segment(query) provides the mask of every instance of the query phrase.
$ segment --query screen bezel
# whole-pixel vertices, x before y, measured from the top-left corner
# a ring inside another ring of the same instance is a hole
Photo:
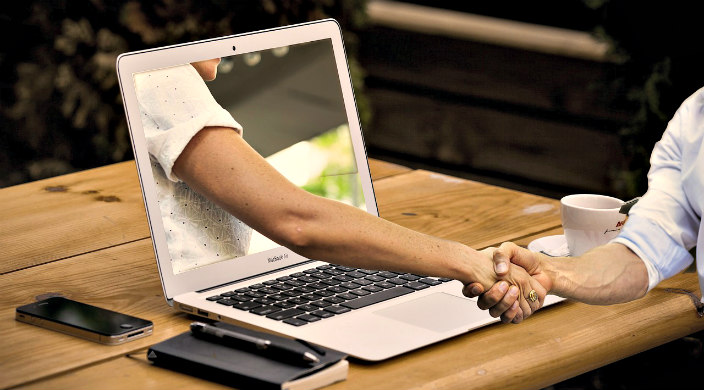
[[[117,58],[117,69],[129,130],[156,258],[166,299],[170,301],[179,294],[225,284],[288,267],[309,260],[284,247],[274,249],[208,265],[180,273],[175,273],[172,266],[161,214],[157,201],[156,186],[151,171],[150,160],[141,120],[133,78],[134,74],[218,57],[226,57],[326,39],[330,40],[334,56],[356,162],[368,213],[378,216],[378,212],[350,76],[339,24],[333,18],[320,21],[218,38],[123,54]]]

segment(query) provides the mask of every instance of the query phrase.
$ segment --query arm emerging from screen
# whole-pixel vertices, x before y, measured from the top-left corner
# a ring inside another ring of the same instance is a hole
[[[202,130],[192,138],[174,164],[173,172],[194,190],[202,194],[265,236],[305,257],[364,268],[393,270],[458,279],[464,283],[477,282],[488,290],[497,280],[490,257],[463,244],[426,235],[400,226],[345,204],[313,195],[295,186],[279,173],[235,132],[228,128],[210,127]],[[529,313],[540,307],[546,290],[520,267],[512,266],[504,278],[508,283],[519,287],[518,305],[522,311]],[[524,298],[532,289],[539,293],[540,300],[530,303]]]

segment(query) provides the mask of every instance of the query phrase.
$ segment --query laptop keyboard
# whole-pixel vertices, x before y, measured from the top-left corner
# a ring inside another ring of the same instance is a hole
[[[452,280],[444,278],[434,278],[413,274],[361,269],[330,264],[320,266],[235,290],[208,297],[207,300],[259,315],[295,326],[301,326],[404,295]]]

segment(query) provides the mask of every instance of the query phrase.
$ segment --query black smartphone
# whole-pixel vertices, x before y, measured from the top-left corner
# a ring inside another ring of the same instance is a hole
[[[104,344],[115,345],[150,335],[153,330],[153,322],[75,301],[62,297],[52,297],[16,308],[16,320],[61,332]]]

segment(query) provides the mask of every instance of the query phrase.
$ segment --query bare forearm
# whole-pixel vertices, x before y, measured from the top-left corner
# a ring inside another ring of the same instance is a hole
[[[433,237],[404,228],[350,206],[310,194],[293,185],[276,171],[259,155],[231,130],[218,128],[202,130],[193,138],[174,165],[174,172],[196,191],[204,195],[264,235],[306,257],[365,268],[387,269],[455,278],[464,282],[479,281],[488,289],[495,280],[490,259],[465,245]]]
[[[640,298],[647,292],[648,280],[647,271],[642,261],[631,250],[620,244],[612,243],[594,249],[579,257],[573,258],[543,258],[546,270],[553,282],[551,293],[591,304],[610,304],[626,302]]]
[[[340,203],[308,195],[310,199],[303,203],[315,210],[315,218],[299,221],[296,231],[306,238],[297,246],[293,243],[292,249],[307,257],[372,269],[386,269],[459,279],[464,282],[478,281],[489,286],[495,280],[488,257],[462,244],[423,234],[403,227]]]

